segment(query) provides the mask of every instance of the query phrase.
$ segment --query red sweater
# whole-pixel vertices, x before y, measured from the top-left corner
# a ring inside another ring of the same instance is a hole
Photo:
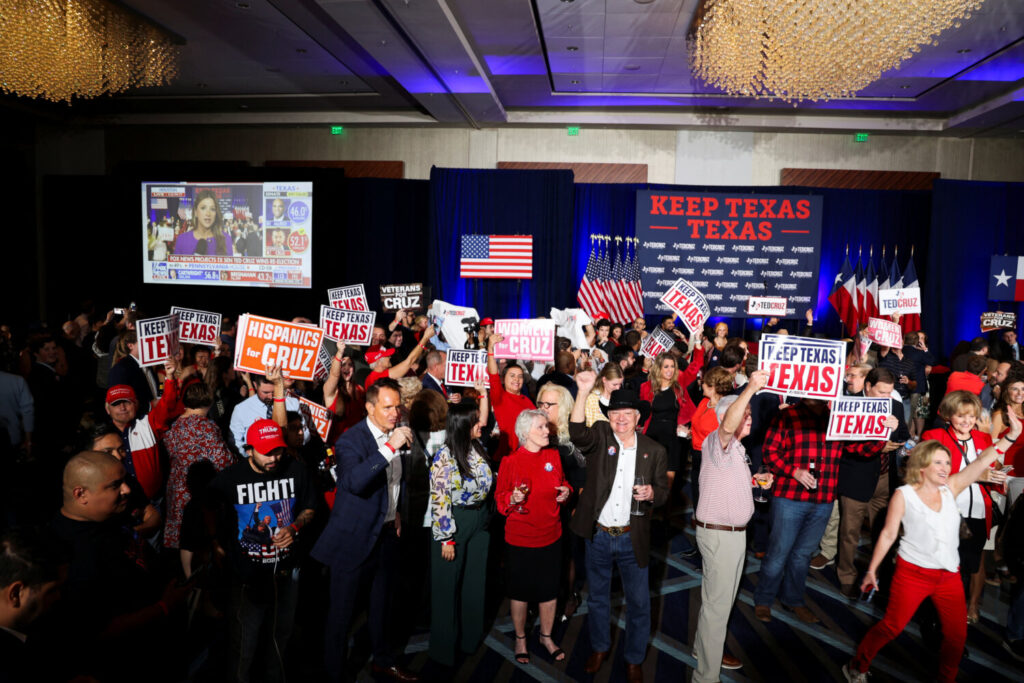
[[[490,388],[490,400],[500,433],[498,447],[494,457],[500,463],[502,458],[517,449],[519,445],[514,428],[516,419],[522,411],[532,409],[536,407],[531,399],[524,394],[514,395],[505,391],[500,376],[496,374],[489,374]]]
[[[534,453],[522,447],[501,460],[495,492],[495,499],[499,512],[507,517],[505,525],[505,539],[508,544],[521,547],[539,548],[552,544],[560,538],[562,530],[560,515],[560,504],[556,502],[557,492],[555,488],[559,486],[569,487],[562,470],[559,452],[554,448],[546,448]],[[524,478],[529,479],[530,489],[526,499],[522,505],[528,511],[524,514],[519,512],[509,502],[514,486]]]

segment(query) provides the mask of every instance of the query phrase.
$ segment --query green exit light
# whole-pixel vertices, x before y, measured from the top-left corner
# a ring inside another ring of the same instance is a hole
[[[344,127],[340,125],[331,125],[331,135],[340,135],[344,133]]]
[[[567,134],[570,136],[578,136],[580,132],[580,128],[577,126],[567,126]]]
[[[866,132],[859,132],[855,134],[855,141],[859,143],[868,141],[869,134]]]

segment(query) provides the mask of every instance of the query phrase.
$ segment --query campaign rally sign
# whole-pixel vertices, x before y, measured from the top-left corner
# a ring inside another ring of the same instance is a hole
[[[996,312],[986,312],[981,315],[981,332],[988,332],[1000,329],[1016,329],[1017,323],[1017,314],[1012,312],[994,311]]]
[[[747,303],[747,314],[753,316],[773,317],[782,318],[786,317],[788,310],[788,300],[784,297],[762,296],[749,296]]]
[[[308,416],[313,425],[323,441],[327,444],[332,417],[331,411],[321,405],[300,396],[298,398],[300,406],[299,409],[301,413]]]
[[[845,397],[832,400],[826,441],[888,440],[891,430],[883,424],[891,412],[891,398]]]
[[[175,232],[173,227],[167,226],[159,226],[157,229],[158,240],[166,242],[174,242],[175,238]]]
[[[841,396],[845,355],[845,344],[841,341],[798,337],[789,335],[763,334],[759,343],[758,369],[769,372],[769,380],[764,389],[769,392],[787,396],[831,400]]]
[[[319,349],[314,375],[315,380],[320,381],[324,381],[328,377],[333,358],[333,355],[327,347],[328,340],[326,336]]]
[[[410,283],[408,284],[400,284],[380,285],[380,297],[383,311],[390,312],[406,309],[422,309],[425,305],[425,289],[423,283]]]
[[[903,339],[901,327],[898,323],[873,317],[869,319],[867,331],[868,338],[873,342],[882,346],[900,348],[903,346]]]
[[[561,337],[570,339],[574,348],[589,348],[589,343],[582,327],[592,324],[592,318],[582,309],[576,308],[560,310],[555,308],[550,308],[550,316],[556,323],[556,334]]]
[[[447,353],[445,379],[445,384],[451,386],[472,386],[478,381],[487,381],[487,353],[484,349],[479,351],[451,349]]]
[[[640,353],[646,357],[655,358],[662,353],[666,352],[675,344],[674,339],[659,327],[646,336],[640,348]]]
[[[222,314],[178,307],[171,307],[171,313],[179,316],[179,342],[184,343],[217,346],[220,339]]]
[[[179,345],[178,331],[179,323],[176,313],[171,315],[137,321],[136,327],[138,336],[139,356],[140,363],[143,367],[161,365],[166,361],[177,356]]]
[[[550,319],[495,319],[494,333],[502,335],[504,339],[494,347],[495,358],[518,359],[550,362],[554,360],[555,348],[555,321]]]
[[[673,283],[659,300],[670,308],[669,309],[677,314],[692,334],[702,330],[711,313],[707,300],[693,284],[684,279],[680,278]]]
[[[890,289],[878,291],[879,303],[879,314],[885,315],[921,313],[921,301],[920,288],[906,288],[902,289]]]
[[[338,342],[350,343],[358,345],[370,345],[376,315],[376,312],[367,311],[342,310],[321,304],[320,321],[320,327],[328,338]]]
[[[823,200],[822,196],[712,193],[662,190],[640,190],[636,196],[636,236],[639,240],[638,257],[646,309],[650,313],[669,313],[672,309],[663,303],[663,294],[682,276],[703,293],[717,315],[737,317],[766,315],[746,313],[745,308],[750,295],[786,297],[789,305],[785,314],[775,317],[798,318],[797,312],[816,307],[822,230]]]
[[[463,306],[457,306],[435,299],[426,313],[439,334],[431,341],[438,350],[465,349],[471,337],[475,337],[478,330],[480,317],[475,309]]]
[[[262,374],[266,372],[266,367],[280,364],[284,373],[296,380],[310,381],[314,379],[318,355],[325,332],[317,326],[287,322],[254,315],[246,314],[240,317],[234,364],[234,369]]]
[[[355,311],[369,311],[370,309],[366,298],[364,284],[360,284],[350,286],[328,289],[328,296],[331,307],[344,310]]]

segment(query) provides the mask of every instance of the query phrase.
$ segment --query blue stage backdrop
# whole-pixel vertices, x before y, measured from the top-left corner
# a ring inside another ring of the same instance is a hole
[[[699,289],[717,315],[744,319],[748,299],[752,296],[773,296],[786,298],[788,309],[780,318],[802,318],[806,309],[816,305],[822,222],[822,196],[772,195],[647,191],[636,192],[636,235],[640,240],[639,263],[641,267],[645,309],[663,315],[672,311],[659,300],[680,276]]]
[[[919,271],[923,282],[928,275],[927,285],[922,292],[922,326],[947,356],[957,342],[980,336],[980,314],[986,311],[1000,310],[1022,314],[1021,303],[988,301],[988,281],[991,255],[996,254],[1024,255],[1024,213],[1020,209],[1024,193],[1024,183],[994,183],[967,181],[937,180],[932,191],[932,218],[927,268]]]

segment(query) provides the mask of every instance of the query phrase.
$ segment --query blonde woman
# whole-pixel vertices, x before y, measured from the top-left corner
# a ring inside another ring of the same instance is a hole
[[[607,421],[606,411],[612,392],[621,388],[623,381],[623,374],[621,368],[618,364],[607,363],[599,374],[597,382],[594,389],[587,397],[585,405],[585,416],[586,426],[590,427],[597,421]],[[571,412],[571,402],[568,408]]]

